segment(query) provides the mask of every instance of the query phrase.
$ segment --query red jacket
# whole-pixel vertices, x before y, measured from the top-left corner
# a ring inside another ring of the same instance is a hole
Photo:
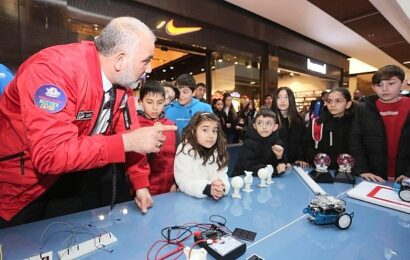
[[[162,147],[159,153],[154,153],[147,155],[148,159],[150,168],[150,173],[149,177],[150,185],[149,187],[151,195],[155,195],[169,192],[172,185],[175,183],[174,178],[174,162],[176,150],[176,132],[168,131],[163,133],[166,137],[166,141],[164,142]],[[160,118],[157,120],[152,120],[145,117],[138,113],[138,117],[141,127],[151,126],[158,122],[162,123],[164,125],[175,125],[175,123],[168,119],[164,117]]]
[[[0,99],[0,216],[8,221],[24,207],[44,193],[62,174],[101,167],[111,163],[126,163],[127,173],[134,189],[149,186],[148,176],[149,172],[146,156],[135,153],[125,153],[121,134],[107,135],[91,135],[103,103],[102,76],[97,52],[93,42],[78,43],[51,47],[41,51],[31,57],[21,65],[14,79]],[[124,113],[127,104],[130,116],[130,130],[139,127],[132,93],[124,88],[117,88],[116,103],[114,107],[114,115],[115,133],[126,132]],[[39,92],[47,90],[42,98],[51,96],[50,102],[39,99]],[[54,88],[50,95],[47,94],[50,86]]]

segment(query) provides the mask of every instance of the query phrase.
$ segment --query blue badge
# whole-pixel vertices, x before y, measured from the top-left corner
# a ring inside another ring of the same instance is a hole
[[[38,88],[35,93],[34,98],[34,102],[36,106],[47,111],[51,113],[55,113],[59,112],[63,110],[67,103],[67,99],[66,95],[62,89],[54,85],[48,84],[47,85],[43,85]]]

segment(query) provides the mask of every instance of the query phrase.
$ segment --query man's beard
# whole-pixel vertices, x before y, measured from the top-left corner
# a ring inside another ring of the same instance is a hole
[[[133,70],[134,66],[133,64],[129,64],[127,67],[126,71],[123,72],[118,78],[116,84],[117,84],[123,87],[129,88],[133,90],[137,90],[140,85],[139,83],[140,79],[140,76],[134,78],[134,74]]]

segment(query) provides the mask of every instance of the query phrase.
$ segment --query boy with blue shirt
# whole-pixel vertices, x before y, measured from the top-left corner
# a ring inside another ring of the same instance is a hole
[[[195,113],[200,112],[207,112],[212,113],[212,109],[210,105],[193,98],[196,85],[196,81],[191,75],[187,74],[183,74],[178,77],[175,84],[179,90],[180,94],[179,98],[168,105],[165,109],[165,113],[166,117],[174,122],[177,126],[179,135],[182,135],[183,130],[188,124],[191,119]]]

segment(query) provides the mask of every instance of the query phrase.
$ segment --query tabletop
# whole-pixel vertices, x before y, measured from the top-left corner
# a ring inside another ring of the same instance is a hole
[[[254,254],[266,259],[410,259],[410,214],[404,213],[346,197],[346,191],[352,188],[352,185],[340,183],[328,184],[320,184],[327,194],[344,199],[347,203],[346,212],[354,212],[352,225],[347,230],[342,230],[333,225],[315,225],[307,220],[308,216],[302,212],[314,195],[301,178],[292,170],[274,179],[274,183],[266,188],[258,188],[259,179],[255,177],[252,184],[253,192],[247,193],[241,192],[242,199],[233,199],[230,194],[218,201],[209,198],[201,199],[190,197],[180,192],[162,194],[154,197],[154,206],[144,215],[140,213],[133,201],[116,205],[111,212],[109,206],[0,230],[0,242],[3,248],[3,259],[23,259],[37,255],[42,252],[53,251],[53,259],[58,259],[57,252],[72,245],[89,239],[97,234],[110,232],[117,238],[117,242],[103,249],[95,251],[82,257],[84,259],[147,259],[147,253],[156,241],[162,239],[161,232],[163,228],[194,223],[210,223],[209,216],[214,215],[223,216],[226,220],[226,227],[232,230],[239,228],[257,232],[254,242],[246,242],[247,250],[239,259],[245,259]],[[191,247],[194,242],[191,237],[183,244]],[[162,256],[173,247],[166,247],[161,252]],[[149,259],[155,259],[155,249],[150,254]],[[76,233],[66,232],[76,226]],[[214,259],[208,255],[207,259]],[[185,259],[184,255],[178,259]]]

